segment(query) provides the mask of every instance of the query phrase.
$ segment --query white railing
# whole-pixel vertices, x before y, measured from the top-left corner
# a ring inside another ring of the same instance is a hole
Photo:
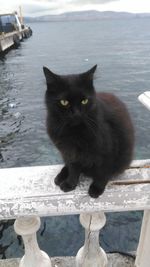
[[[150,257],[149,245],[150,241],[150,160],[139,160],[133,162],[130,168],[114,181],[109,183],[103,195],[96,199],[90,198],[87,193],[90,181],[85,179],[81,179],[80,184],[75,190],[68,193],[63,193],[54,183],[54,178],[62,166],[58,165],[50,166],[13,168],[0,170],[0,220],[16,218],[14,226],[16,233],[22,236],[25,247],[25,254],[20,263],[20,267],[51,267],[51,261],[48,255],[39,249],[36,237],[36,233],[40,226],[40,217],[45,216],[76,214],[80,214],[80,221],[85,230],[85,241],[84,245],[77,254],[76,259],[76,267],[107,267],[107,256],[103,249],[99,246],[99,231],[105,224],[106,220],[104,212],[109,212],[135,210],[144,210],[144,215],[140,238],[135,265],[137,267],[149,267]]]
[[[139,96],[138,98],[140,102],[150,110],[150,91],[147,91],[145,92],[140,95]]]

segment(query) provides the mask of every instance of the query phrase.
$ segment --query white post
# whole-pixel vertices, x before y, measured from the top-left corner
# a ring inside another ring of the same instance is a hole
[[[106,267],[107,265],[107,258],[106,254],[103,249],[99,246],[99,231],[105,224],[106,220],[105,216],[103,212],[99,212],[101,213],[87,214],[81,214],[80,217],[80,221],[82,225],[85,229],[85,241],[84,245],[78,252],[76,258],[76,266],[79,267]]]
[[[141,233],[138,247],[137,251],[137,255],[136,259],[135,264],[136,267],[149,267],[150,265],[150,212],[149,210],[145,210],[147,211],[144,211],[143,222],[142,221]]]
[[[50,259],[48,255],[44,252],[40,250],[37,242],[36,233],[37,231],[40,227],[40,218],[35,216],[34,217],[30,217],[26,218],[27,217],[21,217],[17,219],[16,220],[14,224],[14,228],[17,234],[22,236],[24,242],[25,250],[25,254],[22,258],[20,262],[19,267],[52,267]]]

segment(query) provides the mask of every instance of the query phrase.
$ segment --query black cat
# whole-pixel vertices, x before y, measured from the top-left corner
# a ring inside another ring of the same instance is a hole
[[[93,181],[89,189],[89,196],[96,198],[103,193],[107,182],[113,177],[123,172],[129,165],[132,159],[134,142],[134,132],[131,120],[125,105],[115,96],[109,93],[96,93],[93,84],[93,75],[97,66],[96,64],[92,69],[84,73],[72,75],[59,75],[55,74],[45,67],[43,68],[46,79],[47,85],[46,97],[45,98],[48,113],[47,120],[47,130],[49,135],[53,142],[60,151],[65,163],[65,165],[55,179],[55,183],[65,192],[71,191],[77,186],[79,179],[81,173],[93,179]]]

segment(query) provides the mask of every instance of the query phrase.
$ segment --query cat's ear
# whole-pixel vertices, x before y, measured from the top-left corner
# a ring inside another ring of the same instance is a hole
[[[97,63],[96,65],[94,65],[91,69],[86,72],[82,74],[82,76],[89,79],[89,80],[93,80],[93,77],[97,67]]]
[[[93,77],[94,74],[97,68],[97,64],[95,65],[91,68],[91,69],[87,71],[87,75],[89,75]]]
[[[56,82],[58,79],[58,75],[55,74],[50,70],[46,67],[44,65],[43,70],[46,80],[47,84],[51,85],[52,84],[56,83]]]

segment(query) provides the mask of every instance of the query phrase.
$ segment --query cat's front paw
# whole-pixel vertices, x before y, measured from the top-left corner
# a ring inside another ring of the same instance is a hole
[[[62,183],[67,179],[68,175],[68,170],[66,166],[64,166],[59,174],[55,177],[54,181],[56,185],[60,185]]]
[[[75,189],[76,185],[73,185],[68,182],[69,181],[64,181],[64,182],[60,184],[60,189],[65,192],[67,192],[71,191]]]
[[[55,177],[54,181],[56,185],[60,186],[60,184],[66,179],[60,174],[59,174]],[[66,178],[67,180],[67,177]]]
[[[104,192],[105,188],[104,186],[103,188],[96,186],[94,183],[92,184],[91,185],[88,192],[90,196],[90,197],[95,198],[97,198]]]

